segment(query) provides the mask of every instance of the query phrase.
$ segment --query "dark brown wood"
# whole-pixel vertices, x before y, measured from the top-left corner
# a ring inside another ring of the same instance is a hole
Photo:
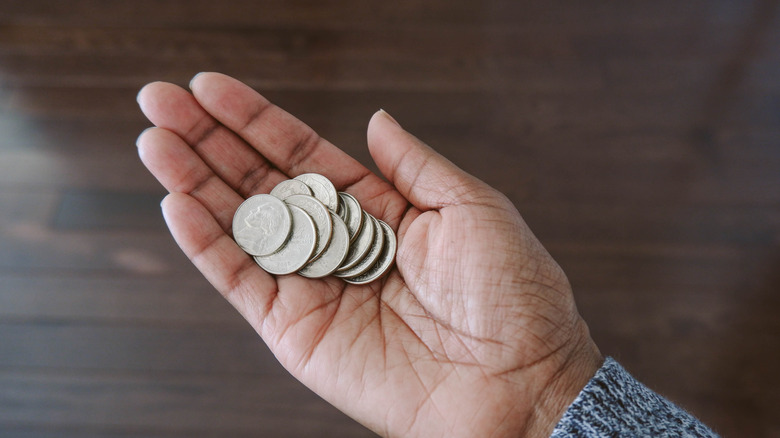
[[[343,417],[340,412],[312,394],[290,376],[250,376],[238,374],[141,373],[134,374],[90,371],[81,373],[65,371],[53,372],[44,369],[40,372],[4,371],[0,377],[0,403],[3,407],[0,420],[7,425],[6,434],[52,430],[104,432],[106,437],[130,434],[149,436],[166,436],[191,433],[195,436],[257,435],[287,437],[314,436],[367,436],[365,429]]]
[[[51,271],[32,275],[23,271],[14,273],[4,271],[0,276],[0,321],[18,323],[57,322],[61,323],[84,322],[99,324],[134,326],[156,326],[173,325],[181,327],[247,328],[247,323],[201,276],[116,274]]]
[[[579,307],[603,353],[616,357],[643,382],[686,407],[725,436],[778,436],[780,432],[780,294],[780,23],[777,0],[639,2],[407,0],[380,3],[351,0],[174,0],[108,1],[0,0],[0,255],[0,436],[61,437],[372,436],[286,375],[246,322],[192,268],[167,233],[157,205],[164,192],[138,161],[134,140],[147,124],[136,107],[135,94],[148,81],[165,80],[184,85],[198,71],[215,70],[238,76],[373,169],[365,146],[365,127],[372,113],[381,107],[448,158],[507,194],[570,277]]]

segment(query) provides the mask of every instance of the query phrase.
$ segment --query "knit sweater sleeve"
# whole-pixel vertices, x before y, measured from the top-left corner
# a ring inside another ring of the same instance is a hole
[[[634,378],[612,358],[608,358],[570,406],[552,433],[552,438],[575,437],[639,437],[652,436],[675,437],[718,437],[715,433],[691,415],[649,389]]]

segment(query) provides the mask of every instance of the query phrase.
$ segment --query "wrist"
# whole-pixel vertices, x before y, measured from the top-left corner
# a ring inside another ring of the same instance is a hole
[[[578,331],[581,335],[571,341],[571,346],[565,353],[549,358],[549,371],[547,381],[542,390],[527,423],[523,437],[549,437],[557,424],[582,390],[602,365],[604,360],[594,341],[590,337],[585,321],[579,320],[583,330]]]

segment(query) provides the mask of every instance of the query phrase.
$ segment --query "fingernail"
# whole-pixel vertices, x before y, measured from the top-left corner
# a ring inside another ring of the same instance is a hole
[[[205,73],[203,72],[199,72],[191,79],[188,85],[189,89],[192,90],[193,84],[197,78],[203,74]]]
[[[136,101],[139,105],[141,104],[141,100],[140,98],[143,91],[143,89],[147,86],[143,86],[138,92],[136,96]]]
[[[153,127],[149,127],[145,129],[138,135],[138,136],[135,143],[138,148],[138,144],[139,145],[141,137],[148,131],[152,129],[153,129]]]
[[[400,124],[387,112],[383,109],[378,110],[391,121],[395,124],[400,127]]]

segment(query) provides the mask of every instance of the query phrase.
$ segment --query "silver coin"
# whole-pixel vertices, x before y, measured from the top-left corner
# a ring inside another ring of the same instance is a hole
[[[338,197],[337,192],[330,180],[321,175],[313,173],[308,173],[297,176],[294,179],[301,181],[307,185],[313,191],[313,196],[323,203],[327,208],[334,212],[338,213]]]
[[[341,219],[346,222],[348,221],[349,211],[345,205],[344,197],[341,196],[341,192],[339,192],[338,203],[338,214]]]
[[[369,215],[364,211],[362,211],[363,219],[363,225],[354,242],[350,245],[350,249],[346,260],[339,268],[336,272],[344,271],[356,265],[368,252],[373,244],[374,236],[374,224]]]
[[[320,202],[315,197],[304,195],[292,195],[283,201],[289,205],[294,205],[300,207],[313,219],[316,226],[317,236],[317,245],[311,260],[316,259],[321,256],[329,244],[332,234],[332,220],[329,210]]]
[[[294,205],[288,206],[292,216],[292,230],[290,238],[286,244],[278,251],[272,254],[265,256],[255,256],[254,258],[257,264],[266,271],[272,274],[279,275],[284,275],[293,273],[304,267],[312,255],[317,243],[317,235],[314,222],[310,216],[302,209]]]
[[[374,217],[369,215],[370,219],[374,224],[374,229],[375,229],[373,241],[369,251],[360,261],[351,268],[337,272],[335,275],[339,277],[354,277],[362,274],[371,268],[377,261],[383,249],[385,242],[385,238],[384,233],[379,223]]]
[[[312,191],[306,184],[298,180],[291,179],[283,181],[278,184],[271,190],[270,194],[282,200],[283,200],[292,195],[301,194],[312,196]]]
[[[325,277],[333,273],[345,260],[349,250],[349,234],[347,226],[341,218],[334,213],[330,212],[333,223],[333,232],[331,240],[327,248],[320,257],[303,267],[298,273],[304,277],[313,278],[320,278]]]
[[[360,230],[363,220],[362,207],[356,198],[349,193],[339,192],[339,197],[342,203],[342,211],[340,212],[349,230],[350,236],[350,244],[354,241]]]
[[[384,248],[378,260],[369,270],[362,274],[354,277],[344,278],[345,281],[352,284],[366,284],[376,280],[388,273],[394,261],[397,248],[397,240],[395,234],[390,226],[379,219],[379,223],[385,235],[385,243]]]
[[[240,205],[234,215],[232,226],[234,241],[246,252],[255,256],[263,256],[273,253],[281,248],[287,240],[292,228],[292,220],[290,211],[282,201],[275,197],[265,194],[259,194],[249,198]]]

